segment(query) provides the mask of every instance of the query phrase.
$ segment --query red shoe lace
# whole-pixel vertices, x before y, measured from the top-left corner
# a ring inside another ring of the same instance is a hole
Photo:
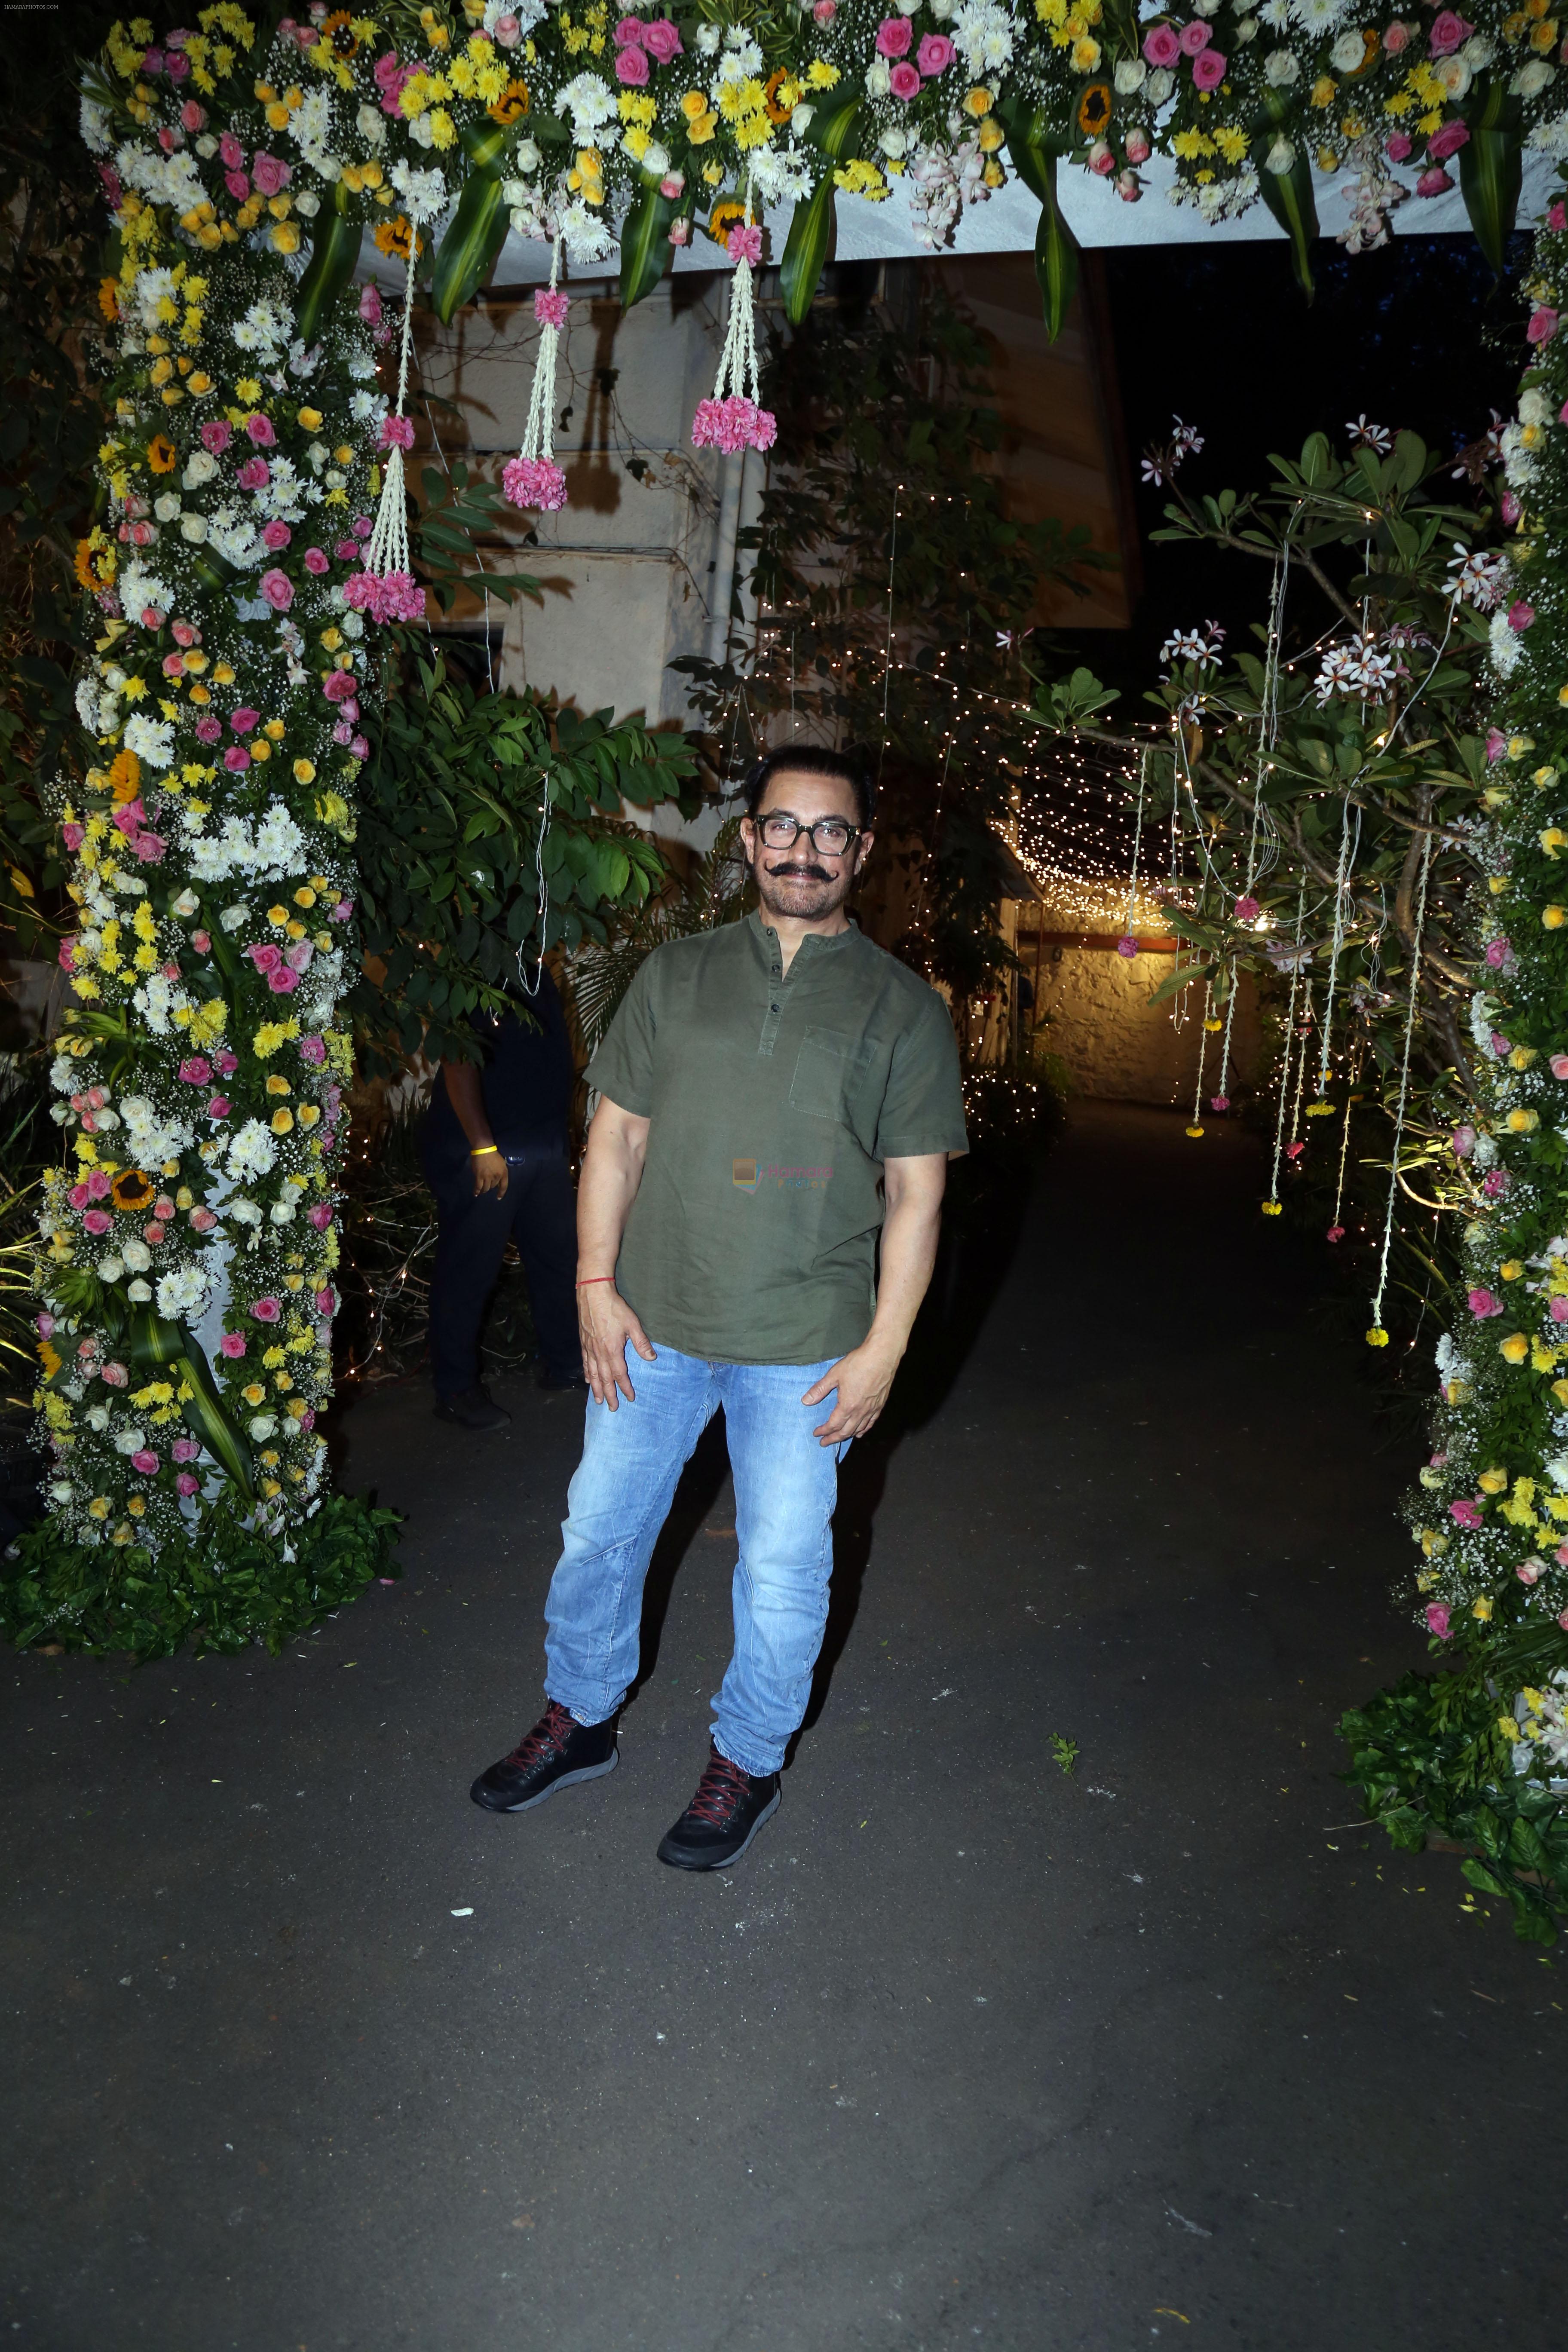
[[[714,1748],[686,1817],[719,1828],[727,1827],[735,1811],[750,1791],[750,1776]]]
[[[558,1703],[551,1702],[544,1714],[524,1737],[506,1759],[507,1763],[526,1771],[548,1753],[560,1750],[577,1725],[569,1711]]]

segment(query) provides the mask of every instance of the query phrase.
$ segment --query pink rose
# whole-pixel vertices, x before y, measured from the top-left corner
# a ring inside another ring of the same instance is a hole
[[[153,1246],[160,1244],[165,1236],[165,1227],[162,1222],[153,1219],[143,1225],[143,1240]]]
[[[279,613],[288,611],[294,599],[294,588],[287,574],[274,567],[262,573],[259,583],[261,593],[272,608]]]
[[[319,1202],[312,1205],[308,1213],[308,1221],[318,1233],[325,1233],[331,1225],[333,1213],[330,1203]]]
[[[225,186],[237,202],[243,203],[250,194],[250,183],[247,175],[242,170],[232,170],[225,173]]]
[[[205,129],[207,120],[205,110],[195,100],[184,101],[180,110],[180,120],[182,127],[188,134],[195,135]]]
[[[1558,1296],[1552,1298],[1550,1303],[1549,1313],[1552,1320],[1558,1323],[1568,1322],[1568,1297]]]
[[[615,64],[616,77],[622,84],[636,87],[646,86],[650,77],[650,68],[647,55],[640,46],[632,45],[621,48],[616,55]]]
[[[226,770],[233,773],[242,772],[251,765],[251,754],[241,745],[232,745],[226,750],[223,756],[223,764]]]
[[[1503,1310],[1502,1303],[1486,1287],[1479,1287],[1470,1290],[1468,1295],[1468,1301],[1471,1313],[1480,1320],[1501,1314]]]
[[[245,430],[253,446],[265,448],[276,446],[277,435],[271,421],[263,412],[254,412],[246,419]]]
[[[1495,970],[1511,968],[1514,961],[1510,941],[1504,936],[1500,936],[1489,942],[1485,950],[1485,960],[1489,967]]]
[[[684,174],[680,173],[671,173],[666,174],[659,184],[660,194],[672,202],[684,193],[685,184]]]
[[[359,316],[363,322],[374,327],[380,324],[383,317],[383,306],[379,291],[374,281],[369,281],[362,289],[359,305]]]
[[[953,61],[955,53],[952,42],[944,35],[928,34],[922,37],[918,48],[916,61],[921,75],[929,79],[941,75]]]
[[[287,162],[258,151],[253,158],[252,173],[256,187],[260,194],[269,198],[278,194],[289,184],[291,178],[291,167]]]
[[[260,714],[257,709],[247,706],[236,707],[230,716],[229,725],[232,731],[237,736],[243,736],[253,730],[259,722]]]
[[[221,1095],[215,1095],[209,1099],[206,1108],[208,1116],[215,1119],[222,1119],[228,1116],[230,1108],[229,1101]]]
[[[278,968],[282,955],[277,946],[269,942],[260,942],[246,948],[242,953],[251,961],[258,972],[266,974]]]
[[[261,535],[265,545],[272,551],[279,551],[287,548],[290,543],[292,535],[289,526],[282,520],[274,519],[265,525]]]
[[[265,1324],[275,1324],[279,1320],[281,1310],[279,1301],[272,1296],[264,1296],[254,1302],[250,1312],[253,1318]]]
[[[280,965],[267,975],[268,987],[271,992],[281,994],[292,993],[298,986],[299,976],[296,971],[287,965]]]
[[[817,24],[826,26],[833,21],[837,14],[837,0],[813,0],[812,15]]]
[[[129,1375],[127,1368],[116,1360],[111,1360],[102,1366],[100,1376],[105,1383],[114,1389],[123,1389],[128,1386]]]
[[[1558,331],[1559,312],[1549,306],[1541,306],[1532,312],[1526,328],[1527,341],[1533,345],[1542,345],[1551,341]]]
[[[312,576],[321,577],[330,569],[330,560],[321,548],[310,546],[303,551],[302,560],[305,568]]]
[[[96,1201],[107,1198],[110,1189],[110,1180],[107,1173],[100,1170],[93,1170],[87,1178],[87,1187],[89,1198]]]
[[[1433,163],[1444,163],[1468,142],[1470,133],[1468,128],[1462,121],[1451,121],[1443,125],[1428,141],[1427,152]]]
[[[179,1066],[178,1075],[182,1081],[195,1086],[206,1086],[210,1081],[213,1074],[210,1063],[204,1056],[196,1055],[183,1060]]]
[[[220,161],[226,169],[239,168],[244,163],[244,151],[239,142],[232,132],[225,131],[219,137],[219,152]]]
[[[1491,1201],[1501,1198],[1510,1188],[1510,1179],[1508,1171],[1501,1169],[1494,1169],[1484,1178],[1481,1189],[1485,1197]]]
[[[226,1048],[214,1052],[211,1057],[220,1076],[227,1077],[233,1075],[239,1066],[237,1056],[230,1050]]]
[[[507,13],[498,17],[492,30],[492,37],[500,47],[509,50],[517,47],[521,38],[521,26],[520,18],[514,14]]]
[[[316,1291],[314,1302],[318,1313],[324,1317],[332,1317],[337,1310],[336,1294],[331,1286],[325,1286]]]
[[[1568,1081],[1568,1053],[1558,1053],[1551,1055],[1549,1066],[1553,1076],[1561,1081]]]
[[[1129,132],[1125,142],[1125,151],[1130,163],[1139,166],[1147,161],[1151,152],[1151,143],[1142,130],[1135,129]]]
[[[1568,229],[1568,205],[1560,198],[1549,208],[1545,226],[1550,230],[1560,233]]]
[[[1448,1506],[1450,1515],[1461,1528],[1472,1531],[1480,1528],[1483,1523],[1481,1511],[1477,1503],[1468,1498],[1458,1498]]]
[[[241,464],[237,472],[237,480],[239,487],[248,490],[255,490],[267,486],[270,478],[270,468],[267,460],[259,457],[253,457]]]
[[[83,1216],[84,1228],[88,1233],[100,1237],[106,1234],[111,1230],[112,1221],[107,1213],[99,1209],[89,1209]]]
[[[1429,36],[1430,51],[1433,57],[1442,57],[1458,51],[1473,34],[1474,27],[1451,9],[1443,9],[1434,20]]]
[[[69,822],[62,824],[61,831],[65,846],[72,855],[79,849],[85,837],[85,828],[79,823]]]
[[[200,436],[204,447],[210,455],[220,456],[226,451],[232,438],[232,429],[226,421],[216,420],[203,425]]]
[[[231,1360],[243,1358],[247,1351],[247,1342],[243,1334],[225,1332],[220,1339],[219,1347],[222,1356]]]
[[[131,1456],[132,1466],[142,1475],[153,1475],[161,1465],[158,1454],[146,1447],[139,1450]]]
[[[198,740],[208,745],[216,743],[221,739],[222,730],[220,722],[216,716],[206,712],[196,720],[194,731]]]
[[[141,830],[132,836],[130,845],[136,859],[142,864],[160,864],[166,853],[167,843],[164,838],[148,830]]]
[[[189,1471],[182,1471],[177,1474],[175,1482],[177,1490],[182,1496],[190,1497],[200,1492],[200,1480]]]
[[[666,16],[649,22],[643,31],[643,44],[649,54],[660,64],[668,64],[678,55],[682,53],[681,37],[675,24]]]
[[[1386,27],[1383,35],[1383,47],[1389,56],[1398,56],[1408,46],[1411,37],[1410,28],[1396,20]]]
[[[1522,600],[1518,600],[1510,606],[1508,614],[1509,625],[1517,633],[1521,634],[1531,626],[1536,616],[1533,606]]]
[[[921,86],[921,77],[917,68],[906,61],[894,65],[889,75],[889,86],[892,96],[905,102],[919,95]]]
[[[614,39],[616,47],[639,46],[643,43],[645,27],[638,17],[627,16],[620,19],[615,29]]]
[[[1181,26],[1177,38],[1181,54],[1194,58],[1207,47],[1213,38],[1212,27],[1201,19],[1196,19]]]
[[[330,675],[323,687],[324,697],[331,703],[340,704],[353,698],[356,690],[356,682],[353,670],[338,669]]]
[[[1440,168],[1433,167],[1423,172],[1417,179],[1415,193],[1418,198],[1433,198],[1449,190],[1454,184],[1452,177]]]
[[[1426,1618],[1430,1633],[1439,1640],[1447,1640],[1450,1636],[1450,1612],[1447,1605],[1435,1602],[1426,1604]]]
[[[183,1465],[195,1461],[199,1456],[201,1449],[199,1444],[192,1439],[184,1437],[174,1440],[170,1448],[171,1458],[176,1463]]]
[[[326,1045],[323,1038],[318,1034],[309,1034],[299,1041],[298,1049],[300,1060],[312,1066],[321,1066],[326,1061]]]
[[[1205,49],[1194,58],[1192,75],[1194,87],[1201,91],[1209,91],[1218,88],[1223,81],[1227,69],[1227,59],[1223,54],[1212,49]]]
[[[1507,747],[1507,739],[1503,732],[1495,727],[1489,729],[1485,742],[1486,756],[1489,763],[1493,763],[1503,755]]]
[[[357,562],[360,551],[357,542],[352,539],[346,539],[335,544],[334,552],[337,559],[342,562]]]
[[[1174,66],[1182,53],[1176,32],[1168,24],[1153,26],[1145,37],[1142,45],[1143,56],[1150,66],[1158,68],[1168,68]]]
[[[900,58],[907,55],[912,41],[912,26],[909,17],[896,16],[881,20],[876,34],[874,47],[879,53],[890,59]]]
[[[1472,1125],[1463,1124],[1455,1127],[1452,1132],[1451,1148],[1456,1158],[1461,1160],[1469,1158],[1474,1151],[1478,1132]]]
[[[218,1221],[215,1213],[204,1206],[192,1211],[190,1220],[193,1229],[203,1234],[215,1230]]]
[[[365,540],[373,535],[374,524],[370,517],[362,515],[354,519],[350,527],[353,537],[360,540]]]
[[[299,974],[308,969],[315,952],[312,942],[306,937],[291,943],[285,953],[285,961],[291,969]]]

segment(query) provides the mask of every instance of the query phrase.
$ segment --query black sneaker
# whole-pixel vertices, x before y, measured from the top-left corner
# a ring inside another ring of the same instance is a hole
[[[471,1785],[470,1796],[478,1805],[495,1811],[521,1812],[541,1804],[559,1789],[605,1776],[615,1769],[618,1761],[613,1717],[593,1727],[583,1726],[563,1707],[553,1702],[510,1754],[492,1766]]]
[[[689,1806],[659,1843],[657,1856],[667,1864],[691,1872],[726,1867],[740,1858],[763,1825],[777,1809],[780,1801],[779,1774],[751,1776],[710,1746],[710,1760]]]
[[[437,1401],[435,1410],[437,1418],[473,1432],[493,1432],[510,1426],[511,1415],[493,1402],[482,1385],[476,1383],[470,1390],[456,1397]]]

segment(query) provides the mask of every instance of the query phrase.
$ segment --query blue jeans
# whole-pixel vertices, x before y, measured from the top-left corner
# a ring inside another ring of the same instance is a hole
[[[713,1738],[721,1754],[753,1776],[775,1772],[805,1713],[827,1614],[837,1465],[849,1443],[826,1448],[811,1433],[831,1412],[837,1391],[810,1408],[799,1401],[837,1359],[808,1365],[740,1365],[698,1360],[659,1344],[653,1364],[627,1351],[635,1402],[621,1397],[615,1411],[589,1398],[583,1459],[570,1486],[563,1552],[547,1597],[546,1694],[586,1725],[614,1715],[637,1673],[643,1590],[649,1561],[683,1466],[719,1405],[723,1404],[735,1493],[739,1558],[733,1582],[734,1651],[714,1705]]]

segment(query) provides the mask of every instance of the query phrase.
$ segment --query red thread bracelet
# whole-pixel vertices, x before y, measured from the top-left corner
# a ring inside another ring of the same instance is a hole
[[[586,1278],[576,1283],[575,1287],[593,1286],[595,1284],[607,1282],[613,1283],[616,1277],[611,1276]]]

